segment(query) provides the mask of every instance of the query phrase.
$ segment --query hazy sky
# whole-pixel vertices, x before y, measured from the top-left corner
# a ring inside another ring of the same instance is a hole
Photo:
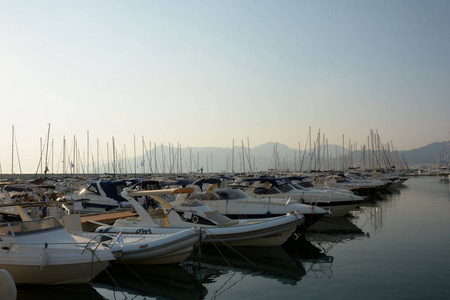
[[[45,141],[49,123],[55,161],[60,160],[63,136],[67,141],[67,148],[73,147],[74,136],[79,148],[86,153],[88,136],[94,152],[98,138],[104,156],[107,142],[111,148],[113,136],[117,148],[125,148],[132,155],[134,136],[140,148],[141,141],[197,147],[202,146],[231,147],[234,138],[236,144],[249,140],[252,147],[268,142],[279,142],[295,148],[306,143],[310,126],[314,136],[320,130],[330,144],[342,144],[342,135],[353,142],[366,143],[371,130],[377,130],[383,142],[392,141],[397,150],[408,150],[446,139],[450,126],[450,1],[360,1],[244,1],[91,1],[20,1],[0,0],[0,98],[2,102],[0,161],[3,174],[11,171],[12,126],[15,130],[18,159],[23,172],[34,172],[38,166],[41,140]]]

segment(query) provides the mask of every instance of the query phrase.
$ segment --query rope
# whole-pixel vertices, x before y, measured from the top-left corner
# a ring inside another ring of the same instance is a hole
[[[113,282],[115,286],[117,286],[119,290],[123,295],[126,300],[127,298],[125,294],[122,290],[121,288],[114,279],[107,269],[105,269],[105,271]]]
[[[226,246],[239,255],[253,265],[255,265],[255,264],[239,252],[235,249],[229,245],[224,241],[209,231],[208,229],[204,228],[204,230],[208,232],[211,236],[212,235],[218,239]],[[228,261],[226,259],[223,255],[221,251],[219,249],[215,242],[211,240],[211,241],[215,247],[216,248],[227,263],[229,265]],[[230,267],[231,269],[231,266]]]

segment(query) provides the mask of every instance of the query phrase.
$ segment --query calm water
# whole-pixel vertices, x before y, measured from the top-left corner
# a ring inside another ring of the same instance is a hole
[[[370,199],[364,207],[353,213],[351,218],[323,221],[289,247],[249,248],[237,248],[238,253],[229,249],[203,249],[200,263],[197,259],[189,260],[180,266],[138,267],[115,266],[99,276],[89,285],[38,289],[21,287],[17,299],[35,299],[37,293],[49,299],[177,299],[329,299],[450,299],[450,288],[448,282],[450,278],[450,188],[448,183],[439,182],[437,177],[409,178],[402,187]]]

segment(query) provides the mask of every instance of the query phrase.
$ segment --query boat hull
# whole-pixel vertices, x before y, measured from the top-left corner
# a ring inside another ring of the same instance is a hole
[[[193,253],[194,247],[199,241],[199,233],[193,229],[185,229],[179,232],[168,234],[145,234],[147,235],[127,234],[122,229],[121,234],[124,242],[121,246],[116,241],[114,237],[106,236],[110,239],[111,251],[120,258],[115,262],[138,265],[148,265],[173,264],[182,262]],[[98,239],[103,237],[102,234],[89,232],[79,232],[74,234],[85,237],[94,236]],[[105,241],[103,244],[108,245]]]
[[[67,284],[81,284],[90,282],[92,279],[107,267],[109,266],[109,261],[100,261],[96,262],[90,262],[73,264],[49,265],[42,269],[41,269],[40,265],[16,265],[1,263],[0,267],[6,270],[10,273],[16,284],[35,284],[44,285]]]
[[[259,220],[249,220],[245,225],[241,225],[218,227],[213,227],[203,226],[195,227],[202,231],[202,238],[201,242],[204,244],[214,244],[234,246],[279,246],[286,242],[296,230],[304,221],[304,217],[297,213],[291,213],[281,217]],[[95,231],[107,233],[116,232],[138,234],[148,234],[173,233],[186,228],[146,227],[138,227],[134,225],[129,227],[127,226],[116,227],[112,226],[101,226]]]

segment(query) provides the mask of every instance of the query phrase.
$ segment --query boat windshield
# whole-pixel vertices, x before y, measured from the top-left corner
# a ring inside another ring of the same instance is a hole
[[[204,212],[206,217],[215,222],[219,227],[223,227],[235,225],[239,223],[237,220],[232,220],[225,216],[221,214],[216,211],[210,211],[208,212]]]
[[[205,204],[194,197],[191,197],[187,199],[181,205],[181,206],[186,207],[193,207],[204,206]]]
[[[53,230],[57,229],[64,228],[57,220],[56,218],[47,218],[41,220],[25,221],[13,222],[2,224],[0,226],[0,235],[13,235],[15,236],[28,234],[45,231]]]
[[[84,194],[91,193],[96,195],[100,195],[100,192],[99,192],[97,187],[98,186],[90,184],[92,185],[89,185],[87,189],[85,189],[81,190],[80,194]]]
[[[281,181],[277,181],[277,184],[276,189],[277,189],[282,193],[287,193],[295,190],[295,188],[291,185],[287,183]]]
[[[229,190],[224,190],[218,191],[216,192],[219,198],[223,200],[232,200],[239,199],[250,198],[250,196],[246,194],[246,193],[239,189],[231,189]]]
[[[211,192],[207,192],[205,193],[193,194],[191,197],[191,198],[201,200],[201,201],[206,200],[220,200],[217,194]]]
[[[306,189],[296,181],[292,180],[293,181],[289,181],[289,182],[292,186],[298,190],[301,190]]]

